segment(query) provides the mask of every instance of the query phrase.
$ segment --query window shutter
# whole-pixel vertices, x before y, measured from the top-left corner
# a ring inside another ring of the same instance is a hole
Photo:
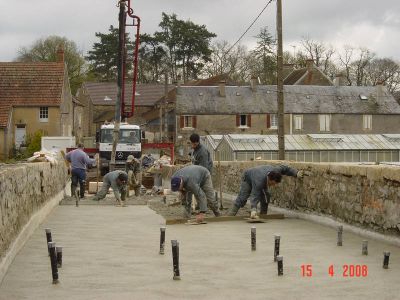
[[[271,118],[270,114],[267,114],[266,117],[266,127],[269,128],[271,127]]]
[[[192,126],[193,128],[197,128],[197,116],[192,116]]]
[[[239,127],[240,125],[240,115],[238,115],[240,114],[236,115],[236,126]]]
[[[180,128],[183,128],[184,126],[184,116],[180,116]]]
[[[247,126],[250,127],[251,127],[251,115],[249,115],[251,114],[247,115]]]

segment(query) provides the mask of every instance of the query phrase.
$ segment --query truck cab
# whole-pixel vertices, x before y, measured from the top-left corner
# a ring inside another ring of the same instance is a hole
[[[142,153],[141,144],[141,128],[137,125],[133,125],[126,123],[121,123],[119,133],[119,139],[116,150],[116,169],[124,169],[126,160],[129,155],[132,155],[136,158],[140,158]],[[111,159],[112,148],[113,142],[113,136],[114,124],[105,124],[101,126],[99,137],[99,146],[100,166],[102,175],[106,174],[109,170],[109,166]]]

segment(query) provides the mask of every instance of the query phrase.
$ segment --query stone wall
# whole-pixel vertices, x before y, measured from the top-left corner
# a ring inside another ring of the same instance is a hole
[[[2,165],[0,168],[0,215],[1,219],[0,226],[0,262],[7,250],[27,223],[29,222],[31,217],[38,211],[52,198],[61,192],[64,188],[67,181],[67,170],[63,161],[60,160],[57,164],[51,166],[48,162],[38,163],[27,163],[15,165]]]
[[[399,234],[400,218],[400,167],[380,165],[319,164],[286,162],[284,163],[299,170],[304,170],[307,175],[302,179],[284,176],[282,182],[271,189],[272,203],[277,206],[294,210],[329,216],[340,221],[378,231]],[[262,164],[279,164],[279,161],[271,162],[252,161],[254,162],[221,162],[221,172],[222,176],[218,176],[218,166],[216,162],[213,174],[214,189],[219,190],[219,178],[221,178],[224,192],[234,194],[238,193],[243,169]],[[165,176],[172,174],[172,170],[164,169]]]

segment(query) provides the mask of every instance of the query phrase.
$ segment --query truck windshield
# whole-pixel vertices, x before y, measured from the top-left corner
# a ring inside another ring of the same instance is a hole
[[[140,130],[138,129],[122,129],[120,130],[119,139],[119,143],[140,143]],[[103,143],[112,143],[113,141],[113,129],[102,129],[101,132],[100,142]]]

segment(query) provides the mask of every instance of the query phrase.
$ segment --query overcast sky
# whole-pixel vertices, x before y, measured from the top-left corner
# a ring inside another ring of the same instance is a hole
[[[380,57],[390,57],[400,62],[400,0],[386,0],[380,1],[360,0],[283,0],[283,24],[284,50],[297,51],[299,47],[293,47],[304,36],[332,45],[337,48],[347,45],[368,47]],[[96,41],[95,32],[107,33],[110,25],[118,26],[118,15],[117,0],[21,0],[17,1],[7,0],[0,0],[0,61],[12,61],[17,55],[17,50],[23,46],[30,46],[35,40],[52,35],[64,36],[69,39],[75,41],[79,49],[86,53]],[[205,24],[207,29],[217,35],[216,40],[225,40],[232,44],[236,41],[268,2],[268,0],[132,0],[133,12],[141,18],[141,33],[154,33],[158,28],[162,12],[177,14],[179,19],[190,20],[199,25]],[[273,1],[241,42],[250,48],[255,45],[255,35],[259,33],[261,27],[267,26],[275,37],[276,1]]]

